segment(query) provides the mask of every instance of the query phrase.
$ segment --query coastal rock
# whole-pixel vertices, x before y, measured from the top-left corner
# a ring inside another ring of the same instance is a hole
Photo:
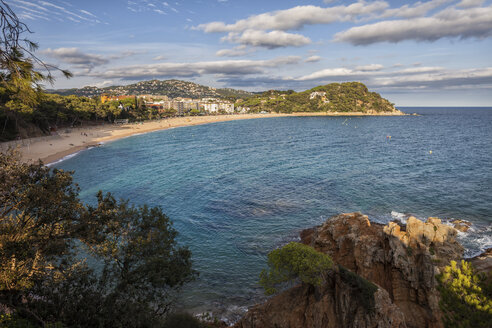
[[[440,318],[441,314],[438,303],[439,295],[437,290],[435,277],[443,266],[447,265],[452,260],[457,260],[461,258],[463,253],[463,248],[456,240],[457,231],[453,228],[444,224],[437,218],[429,218],[425,223],[413,217],[408,218],[406,226],[392,222],[384,226],[380,224],[370,222],[368,217],[359,213],[350,213],[336,216],[329,219],[322,225],[313,231],[312,235],[306,235],[302,240],[316,249],[330,255],[335,262],[382,287],[388,292],[391,299],[401,310],[405,315],[407,327],[443,327]]]
[[[455,220],[451,222],[453,224],[454,228],[462,232],[467,232],[471,226],[472,224],[471,222],[463,220]]]
[[[234,327],[239,328],[251,328],[255,327],[270,328],[278,327],[287,328],[309,327],[314,328],[337,328],[341,327],[352,328],[405,328],[404,314],[391,301],[388,294],[384,289],[378,288],[374,295],[374,304],[372,309],[365,308],[361,299],[365,296],[341,274],[339,270],[334,270],[328,277],[326,282],[322,287],[318,288],[305,284],[298,285],[272,298],[266,303],[251,308],[247,313]]]
[[[492,279],[492,248],[490,248],[486,250],[486,251],[479,255],[468,260],[478,272],[486,274],[491,281]]]
[[[391,222],[386,225],[371,222],[367,216],[360,213],[349,213],[334,216],[318,227],[301,231],[301,242],[329,255],[338,266],[329,274],[325,284],[321,287],[315,287],[303,284],[288,290],[272,298],[265,303],[254,307],[236,324],[236,328],[271,327],[394,327],[425,328],[443,328],[442,324],[436,276],[451,260],[458,260],[462,258],[464,249],[456,240],[457,230],[441,222],[439,218],[430,218],[425,222],[409,216],[405,225],[400,222]],[[363,295],[347,280],[348,276],[358,280],[359,286],[361,281],[371,281],[379,288],[370,299],[374,306],[370,312],[364,306],[367,300],[367,293]],[[488,255],[476,260],[476,266],[489,271],[492,264],[492,249]]]

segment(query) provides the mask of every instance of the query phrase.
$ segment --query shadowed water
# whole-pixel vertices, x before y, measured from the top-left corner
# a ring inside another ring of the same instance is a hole
[[[422,116],[386,117],[288,117],[235,121],[166,130],[123,139],[86,151],[56,165],[60,169],[75,170],[75,180],[81,187],[81,199],[94,203],[97,190],[109,191],[136,204],[160,205],[171,218],[180,234],[179,241],[192,249],[195,268],[200,272],[200,279],[188,287],[182,298],[182,306],[195,311],[214,311],[229,318],[261,298],[262,292],[256,284],[259,273],[265,265],[266,254],[274,248],[296,238],[299,230],[319,224],[332,215],[344,212],[361,211],[374,220],[385,222],[409,213],[422,218],[430,216],[465,219],[474,222],[472,232],[460,235],[469,257],[492,244],[492,108],[406,108],[406,112],[419,112]]]

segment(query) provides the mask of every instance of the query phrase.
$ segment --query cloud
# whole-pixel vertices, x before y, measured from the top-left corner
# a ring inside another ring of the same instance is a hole
[[[461,2],[457,4],[458,7],[467,8],[472,7],[476,7],[481,6],[484,2],[484,0],[462,0]]]
[[[240,34],[232,32],[221,40],[256,47],[262,47],[271,49],[292,46],[299,47],[311,43],[310,39],[299,34],[288,33],[281,31],[273,31],[269,32],[254,30],[247,30]]]
[[[329,68],[325,69],[309,74],[300,77],[296,79],[300,81],[313,80],[319,80],[329,78],[336,79],[334,78],[338,78],[360,76],[362,72],[357,71],[347,68]]]
[[[101,88],[109,86],[114,85],[114,82],[111,80],[107,80],[100,82],[93,85],[99,88]]]
[[[159,55],[153,58],[152,59],[152,60],[157,61],[165,60],[166,58],[166,57],[162,55]]]
[[[46,1],[35,0],[31,1],[17,0],[10,0],[7,4],[21,11],[17,12],[19,17],[36,20],[38,19],[51,20],[55,19],[59,21],[69,20],[73,22],[80,23],[83,21],[93,23],[100,23],[96,16],[88,11],[80,9],[74,10],[70,10],[62,6]]]
[[[347,6],[340,6],[325,8],[310,5],[306,6],[297,6],[289,9],[270,12],[252,16],[238,21],[232,24],[227,24],[218,21],[199,25],[195,28],[208,33],[241,32],[248,30],[275,30],[282,31],[299,29],[307,25],[320,24],[329,24],[338,21],[351,21],[355,20],[361,16],[377,12],[381,12],[389,6],[385,1],[376,1],[368,3],[361,1]]]
[[[397,43],[405,40],[426,41],[434,41],[443,38],[484,38],[492,36],[492,6],[487,7],[459,9],[450,7],[443,10],[431,17],[424,17],[405,20],[398,20],[386,21],[350,28],[349,30],[337,33],[334,37],[334,41],[339,42],[346,42],[356,45],[366,45],[381,42],[388,42]]]
[[[235,57],[242,56],[248,53],[247,49],[246,51],[246,46],[242,45],[229,49],[223,49],[219,50],[216,52],[216,56],[223,57]]]
[[[106,58],[100,55],[83,53],[77,48],[61,48],[53,49],[49,48],[39,52],[50,57],[55,58],[65,63],[73,65],[78,68],[86,68],[90,69],[95,67],[109,63],[109,59]]]
[[[433,74],[416,74],[405,76],[399,76],[398,78],[390,77],[379,77],[374,79],[371,84],[376,87],[413,89],[418,88],[447,89],[448,88],[472,86],[478,87],[481,86],[492,88],[492,67],[487,67],[478,69],[448,70],[442,69]]]
[[[431,73],[443,71],[443,68],[441,67],[415,67],[413,68],[409,68],[400,70],[398,73],[401,74],[412,74],[427,73]]]
[[[316,55],[312,55],[314,56],[311,56],[305,59],[305,62],[308,63],[317,62],[321,60],[321,57]]]
[[[286,65],[295,64],[300,61],[300,57],[294,56],[280,57],[269,60],[239,60],[217,61],[186,63],[161,63],[145,65],[140,65],[112,68],[107,69],[101,72],[95,72],[86,75],[100,78],[109,79],[119,78],[126,80],[135,80],[151,78],[178,77],[192,77],[210,74],[221,75],[236,75],[263,74],[265,69],[278,67]]]
[[[368,65],[358,66],[354,69],[357,71],[365,72],[378,71],[382,70],[384,67],[383,65],[379,64],[372,64]]]
[[[412,5],[407,4],[397,8],[386,9],[379,17],[380,18],[397,17],[412,18],[425,16],[428,12],[446,3],[450,3],[450,0],[433,0],[426,2],[421,2],[419,1]]]

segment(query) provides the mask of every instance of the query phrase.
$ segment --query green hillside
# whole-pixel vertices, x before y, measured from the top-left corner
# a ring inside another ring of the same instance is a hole
[[[98,96],[104,93],[119,95],[142,95],[146,94],[157,95],[164,95],[173,98],[181,97],[186,98],[201,98],[205,97],[224,98],[242,98],[251,96],[253,94],[246,91],[227,88],[220,89],[201,85],[192,82],[177,80],[149,80],[123,86],[113,86],[101,88],[90,86],[82,88],[51,90],[47,92],[62,95],[72,95],[90,97]]]
[[[393,104],[376,92],[370,92],[366,86],[359,82],[348,82],[346,83],[334,83],[316,87],[302,92],[271,90],[245,100],[235,105],[250,108],[253,112],[265,111],[286,112],[361,112],[391,112],[396,110]]]

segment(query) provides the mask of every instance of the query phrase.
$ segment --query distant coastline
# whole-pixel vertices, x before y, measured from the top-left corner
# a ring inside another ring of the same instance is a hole
[[[86,149],[98,146],[102,143],[119,139],[139,134],[178,127],[198,125],[211,123],[247,119],[267,118],[278,117],[309,116],[397,116],[408,115],[399,111],[393,112],[377,112],[373,113],[353,112],[301,112],[288,114],[286,113],[249,114],[229,115],[180,117],[122,125],[108,124],[100,126],[92,126],[59,130],[58,135],[52,136],[40,137],[0,143],[0,151],[5,151],[10,147],[17,148],[20,152],[22,161],[27,162],[34,162],[40,160],[47,164],[58,161],[70,155]]]

